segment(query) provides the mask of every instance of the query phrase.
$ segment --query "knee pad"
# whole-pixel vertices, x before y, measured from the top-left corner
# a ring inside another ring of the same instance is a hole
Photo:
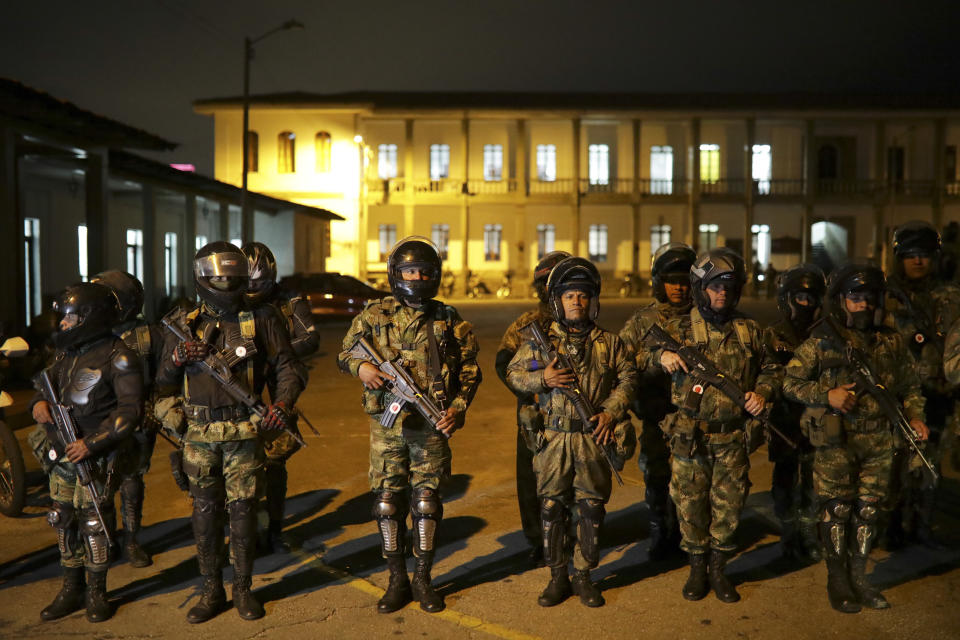
[[[220,510],[225,501],[225,490],[222,482],[212,486],[206,487],[200,487],[192,483],[189,490],[190,495],[194,497],[194,511],[216,511]]]
[[[870,497],[859,498],[856,504],[855,512],[857,521],[861,523],[870,524],[875,523],[879,516],[879,499]]]
[[[557,522],[564,519],[565,511],[565,506],[563,502],[559,500],[551,498],[541,498],[541,517],[544,522]]]
[[[86,547],[89,563],[97,565],[106,565],[109,561],[109,545],[106,532],[101,524],[96,511],[93,507],[88,507],[81,510],[79,521],[79,530]],[[104,517],[108,517],[105,512]]]
[[[437,523],[442,519],[443,509],[440,499],[439,492],[433,489],[419,489],[414,491],[411,503],[411,512],[414,528],[414,552],[418,557],[425,553],[432,553],[435,549]]]
[[[50,510],[47,515],[47,522],[57,531],[58,546],[59,550],[62,555],[72,555],[76,549],[77,523],[77,515],[75,509],[71,504],[60,502],[54,502]]]
[[[852,510],[852,506],[850,502],[839,499],[831,499],[824,502],[822,513],[822,521],[827,523],[836,521],[845,522],[849,520]]]
[[[541,517],[544,551],[544,560],[546,565],[554,568],[566,565],[566,531],[567,527],[566,516],[567,512],[565,504],[561,500],[550,498],[541,498]]]
[[[578,501],[578,509],[580,517],[578,529],[578,535],[581,553],[591,568],[597,567],[599,560],[599,530],[605,515],[605,508],[603,502],[598,500],[589,499]]]
[[[581,520],[586,519],[599,522],[603,520],[606,512],[604,503],[602,501],[593,499],[587,499],[578,501],[578,510]]]
[[[376,494],[372,514],[377,522],[382,548],[382,553],[384,557],[404,554],[404,549],[406,525],[406,514],[407,506],[401,493],[390,491],[382,491]]]

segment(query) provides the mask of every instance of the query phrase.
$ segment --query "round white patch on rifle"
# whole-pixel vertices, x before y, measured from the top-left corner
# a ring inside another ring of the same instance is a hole
[[[697,394],[703,394],[704,391],[704,387],[700,384],[695,384],[692,389],[693,392]]]
[[[57,454],[55,450],[51,448],[49,452],[48,451],[48,456],[50,460],[56,462],[57,458]]]
[[[922,333],[917,333],[915,336],[915,341],[919,344],[921,344],[925,342],[925,338]]]
[[[245,357],[247,351],[244,346],[238,346],[235,350],[236,355],[241,358]]]
[[[392,402],[389,408],[389,411],[391,414],[395,414],[399,413],[401,409],[401,405],[397,402]]]

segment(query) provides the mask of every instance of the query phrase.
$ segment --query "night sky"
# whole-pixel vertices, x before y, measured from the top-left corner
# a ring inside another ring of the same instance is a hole
[[[192,113],[194,99],[242,94],[242,44],[244,36],[255,37],[292,17],[304,22],[307,30],[276,33],[258,46],[252,72],[252,94],[297,90],[324,93],[357,90],[516,90],[638,92],[704,91],[729,92],[823,91],[828,92],[959,92],[960,2],[817,0],[795,1],[581,1],[565,0],[403,1],[361,0],[349,2],[138,0],[134,2],[8,0],[0,24],[0,75],[182,144],[176,152],[153,156],[168,162],[191,162],[209,176],[213,169],[212,119]]]

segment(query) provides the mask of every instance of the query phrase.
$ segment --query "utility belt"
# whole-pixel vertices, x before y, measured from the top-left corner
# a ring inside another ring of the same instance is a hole
[[[713,421],[703,420],[695,418],[684,411],[678,412],[676,428],[678,432],[683,433],[689,436],[700,435],[727,434],[743,430],[746,422],[742,417],[738,417],[723,421]]]
[[[212,408],[196,405],[183,404],[184,415],[190,420],[194,422],[203,423],[227,421],[240,420],[248,420],[252,413],[251,409],[243,405],[217,407]]]
[[[569,418],[565,416],[555,416],[546,421],[544,428],[552,431],[576,433],[579,432],[590,433],[594,430],[595,426],[591,424],[586,424],[579,418]]]
[[[891,422],[884,417],[869,419],[847,419],[842,415],[831,411],[823,413],[819,418],[815,417],[808,425],[806,434],[811,444],[816,447],[829,446],[843,446],[846,442],[846,433],[861,434],[868,434],[891,430]]]

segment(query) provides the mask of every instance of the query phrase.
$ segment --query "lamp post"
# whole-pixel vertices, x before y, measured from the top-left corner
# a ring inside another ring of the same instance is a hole
[[[253,241],[253,214],[249,211],[248,196],[249,148],[249,101],[250,62],[254,53],[254,45],[277,32],[305,28],[304,24],[295,19],[291,19],[255,38],[245,37],[244,42],[243,112],[242,117],[243,130],[242,141],[242,176],[241,199],[241,237],[244,242]]]

